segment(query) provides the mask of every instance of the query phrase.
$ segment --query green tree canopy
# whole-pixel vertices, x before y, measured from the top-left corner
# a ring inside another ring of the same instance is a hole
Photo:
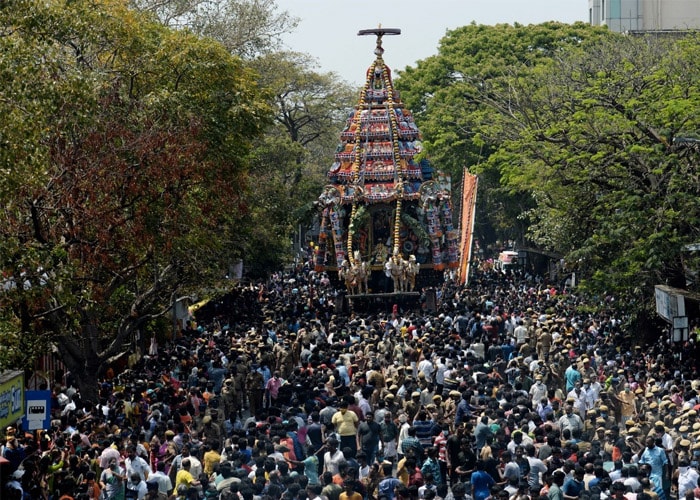
[[[504,189],[500,183],[501,176],[499,170],[489,170],[486,161],[492,153],[498,149],[503,131],[500,123],[490,119],[494,112],[486,97],[485,89],[496,89],[506,94],[512,79],[528,73],[531,69],[548,65],[568,47],[577,46],[605,35],[606,30],[579,23],[571,25],[553,22],[538,25],[503,25],[489,26],[472,24],[449,31],[440,43],[438,53],[401,72],[396,84],[408,108],[412,109],[424,137],[425,149],[435,167],[451,174],[454,181],[458,180],[464,167],[480,175],[480,190],[475,232],[479,239],[489,241],[497,238],[523,241],[526,227],[518,218],[519,214],[533,206],[529,195]],[[498,102],[507,110],[510,102]]]
[[[694,36],[676,40],[642,37],[613,36],[563,54],[552,64],[518,80],[512,79],[511,91],[484,96],[491,102],[511,102],[507,113],[502,105],[489,106],[496,112],[503,131],[500,148],[488,161],[502,173],[502,180],[509,188],[531,192],[537,204],[530,214],[530,238],[542,246],[562,252],[588,276],[588,284],[595,289],[621,293],[623,297],[637,301],[640,291],[649,295],[654,284],[665,283],[682,287],[684,283],[680,255],[682,246],[700,239],[700,185],[697,181],[697,153],[675,146],[676,138],[697,134],[700,124],[696,110],[700,102],[698,51],[700,39]]]
[[[218,41],[233,54],[247,60],[280,50],[282,44],[280,36],[293,30],[298,24],[298,19],[292,16],[286,11],[280,11],[275,0],[130,0],[136,9],[151,13],[164,25],[176,29],[187,28],[198,34]]]
[[[260,76],[259,83],[269,93],[274,111],[274,123],[266,129],[264,136],[257,141],[251,163],[250,182],[256,187],[248,193],[248,204],[255,222],[251,227],[252,232],[247,239],[246,266],[251,275],[260,276],[278,268],[290,254],[292,233],[300,223],[308,223],[313,201],[317,199],[322,187],[327,181],[326,175],[350,106],[357,98],[356,93],[333,73],[322,74],[315,71],[315,61],[308,55],[290,52],[279,52],[258,58],[250,63]]]
[[[131,0],[136,9],[152,13],[165,25],[180,29],[184,28],[219,41],[233,54],[240,56],[258,73],[260,86],[265,89],[276,118],[255,145],[249,187],[244,202],[253,223],[238,229],[243,245],[239,250],[243,254],[245,271],[249,277],[258,277],[277,269],[291,258],[293,232],[302,224],[308,223],[312,205],[325,181],[325,175],[343,125],[344,113],[338,111],[352,105],[354,99],[348,87],[334,74],[321,74],[316,71],[317,64],[309,55],[282,51],[281,36],[297,27],[298,20],[285,11],[279,9],[274,0]]]
[[[588,26],[547,23],[536,26],[468,26],[452,31],[442,40],[439,53],[403,73],[398,84],[409,106],[413,108],[426,139],[426,148],[436,164],[455,174],[465,163],[480,176],[480,211],[476,219],[489,220],[496,229],[520,224],[514,238],[565,256],[592,291],[615,293],[621,302],[648,314],[654,284],[684,285],[680,253],[684,244],[696,243],[700,237],[700,205],[696,147],[689,147],[686,137],[698,138],[698,55],[700,40],[695,34],[674,38],[624,36]]]
[[[0,125],[0,159],[4,174],[0,191],[5,209],[0,220],[0,254],[5,280],[1,296],[3,345],[14,346],[15,366],[34,352],[24,348],[41,339],[54,343],[88,395],[94,390],[94,378],[108,358],[126,349],[149,320],[164,314],[175,296],[220,275],[241,244],[233,228],[249,223],[244,201],[247,177],[247,159],[254,139],[266,127],[271,111],[261,95],[253,73],[218,43],[154,23],[115,0],[102,3],[24,0],[7,3],[0,9],[0,80],[0,105],[6,118]]]

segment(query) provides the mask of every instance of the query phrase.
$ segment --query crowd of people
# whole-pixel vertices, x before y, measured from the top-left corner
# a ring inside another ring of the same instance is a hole
[[[52,429],[29,434],[16,425],[6,429],[1,454],[9,463],[2,499],[105,499],[378,500],[483,500],[570,499],[662,500],[700,498],[698,463],[700,459],[700,376],[694,363],[681,355],[696,350],[697,323],[683,349],[673,349],[665,337],[646,343],[627,327],[625,313],[612,309],[613,300],[591,305],[571,291],[558,289],[535,277],[480,270],[465,287],[448,280],[434,292],[437,298],[434,309],[423,299],[413,307],[344,312],[329,276],[303,269],[274,275],[264,283],[239,285],[226,299],[207,305],[178,337],[150,351],[129,368],[99,381],[98,400],[88,401],[66,375],[53,386]]]

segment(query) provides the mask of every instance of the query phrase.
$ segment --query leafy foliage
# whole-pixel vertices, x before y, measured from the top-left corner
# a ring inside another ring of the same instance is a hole
[[[19,1],[0,9],[3,30],[0,75],[9,84],[0,89],[0,105],[10,108],[0,128],[0,137],[10,137],[18,143],[2,158],[7,177],[1,193],[5,209],[0,224],[0,257],[8,285],[0,300],[5,311],[3,331],[29,337],[42,334],[57,345],[67,364],[79,379],[92,382],[104,361],[133,342],[137,331],[166,311],[175,295],[222,275],[237,246],[233,226],[246,224],[244,205],[248,156],[253,138],[265,128],[270,110],[263,101],[252,74],[219,44],[182,31],[171,31],[116,2],[45,2]],[[33,89],[13,75],[13,53],[34,54],[33,74],[20,75]],[[32,121],[39,127],[40,135],[27,126]],[[35,107],[36,96],[44,106]]]
[[[305,54],[282,52],[259,58],[251,63],[258,73],[260,86],[266,89],[274,110],[274,123],[266,129],[265,134],[256,144],[250,169],[250,184],[255,187],[248,192],[247,201],[254,223],[247,237],[246,264],[250,276],[263,276],[291,257],[291,235],[301,222],[308,222],[308,202],[316,199],[326,181],[326,173],[336,147],[339,133],[347,115],[347,107],[353,100],[353,91],[333,74],[321,74],[314,71],[315,62]]]
[[[524,241],[528,223],[518,216],[535,206],[529,193],[501,183],[502,174],[486,160],[498,150],[501,142],[512,130],[496,114],[508,115],[509,109],[522,97],[509,92],[513,83],[536,68],[546,67],[568,47],[574,47],[603,36],[607,31],[580,23],[571,25],[549,22],[538,25],[506,25],[488,26],[472,24],[449,31],[441,41],[438,54],[418,62],[415,68],[407,68],[396,83],[408,108],[412,109],[424,137],[424,145],[434,165],[451,174],[456,186],[464,167],[480,175],[480,191],[478,199],[475,235],[483,242],[492,242],[496,239]]]
[[[548,23],[538,26],[464,27],[449,33],[442,42],[439,55],[429,58],[403,74],[400,83],[405,100],[416,110],[431,156],[454,172],[466,157],[480,177],[481,219],[488,218],[499,236],[502,228],[519,223],[520,242],[530,242],[563,255],[585,280],[585,286],[593,292],[613,293],[646,318],[654,284],[684,285],[680,255],[683,245],[699,241],[700,209],[696,148],[679,145],[677,139],[698,134],[698,89],[700,39],[694,33],[680,39],[623,36],[580,25],[567,26]]]
[[[407,213],[403,212],[401,215],[401,220],[413,233],[418,239],[421,245],[429,249],[431,243],[430,237],[423,224],[422,224],[416,219]]]
[[[271,53],[281,48],[281,35],[292,31],[298,24],[298,19],[291,16],[285,11],[280,12],[274,0],[132,0],[132,5],[137,9],[154,14],[164,25],[173,28],[187,28],[195,33],[218,41],[233,54],[247,60],[251,60],[261,55]]]
[[[700,46],[695,36],[679,41],[626,37],[611,37],[579,50],[572,50],[544,72],[535,72],[513,90],[525,97],[506,120],[516,132],[503,143],[502,152],[508,163],[500,166],[509,185],[536,193],[537,206],[533,213],[533,239],[542,245],[561,250],[590,277],[588,283],[593,289],[627,293],[647,293],[655,283],[683,286],[680,251],[683,244],[697,241],[700,236],[700,183],[687,181],[696,177],[695,154],[684,155],[672,144],[678,136],[699,129],[698,117],[694,111],[700,98],[696,79],[700,68],[695,60]],[[527,118],[537,115],[537,121]]]
[[[251,223],[238,228],[239,237],[234,251],[244,256],[246,273],[251,277],[262,276],[291,259],[291,236],[300,223],[310,223],[309,200],[315,199],[325,182],[326,164],[332,157],[347,106],[351,104],[350,89],[333,74],[320,74],[315,71],[316,63],[309,55],[280,51],[282,34],[293,31],[299,20],[278,9],[274,0],[133,0],[132,4],[138,9],[152,13],[166,26],[183,29],[217,40],[232,53],[241,57],[257,72],[260,87],[265,89],[275,113],[275,123],[267,127],[265,136],[256,142],[249,182],[243,202]]]

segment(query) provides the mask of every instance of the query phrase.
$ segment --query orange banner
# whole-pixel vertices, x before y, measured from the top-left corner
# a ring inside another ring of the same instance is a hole
[[[478,183],[478,176],[469,173],[465,166],[463,174],[463,179],[461,209],[461,229],[459,279],[459,284],[465,284],[468,280],[472,246]]]

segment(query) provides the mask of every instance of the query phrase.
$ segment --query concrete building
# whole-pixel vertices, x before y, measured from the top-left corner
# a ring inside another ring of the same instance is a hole
[[[589,23],[594,26],[607,25],[611,31],[620,32],[652,32],[700,29],[700,1],[696,0],[589,0]]]

